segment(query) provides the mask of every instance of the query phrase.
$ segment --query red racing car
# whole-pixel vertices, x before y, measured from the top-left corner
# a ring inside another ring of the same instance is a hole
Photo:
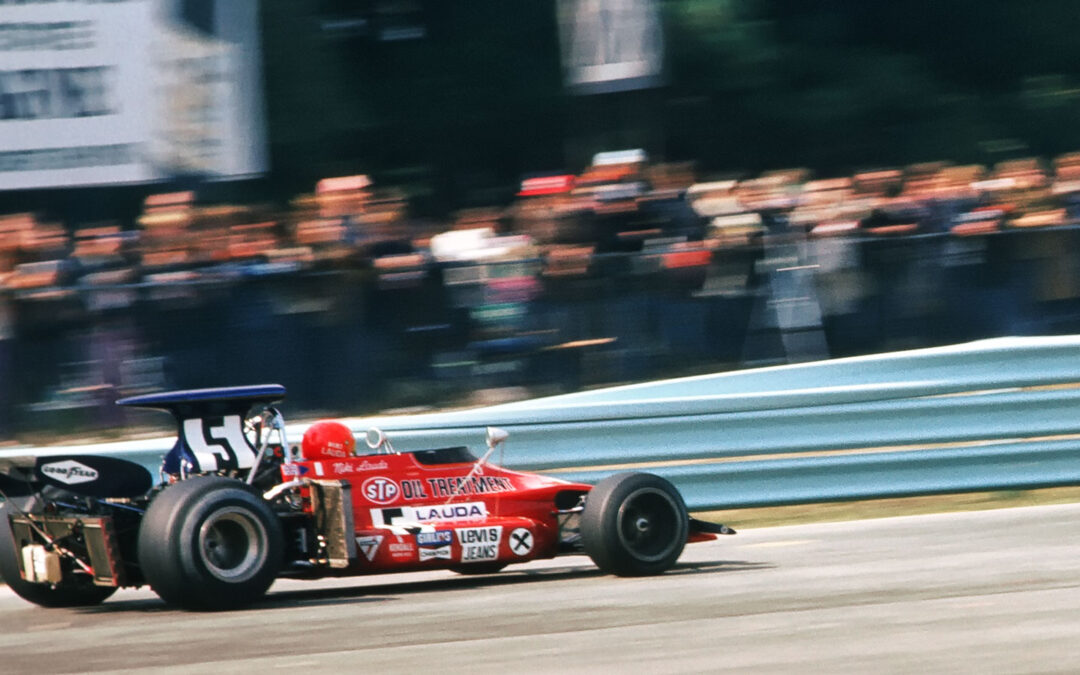
[[[0,459],[0,492],[6,500],[0,516],[0,576],[23,599],[48,607],[98,604],[120,588],[147,584],[167,603],[189,609],[209,610],[241,607],[260,598],[277,577],[312,578],[448,568],[464,574],[493,573],[512,563],[585,552],[604,571],[619,575],[654,575],[672,568],[686,544],[734,533],[730,528],[689,518],[680,493],[664,478],[644,473],[613,474],[595,486],[501,468],[486,461],[507,433],[489,427],[486,453],[478,459],[463,446],[397,453],[382,431],[367,432],[367,452],[358,452],[352,431],[336,421],[317,422],[307,429],[298,448],[287,442],[283,417],[271,404],[285,397],[279,384],[162,393],[123,399],[118,404],[168,410],[181,428],[175,446],[164,458],[158,481],[140,464],[98,455],[43,456]],[[262,409],[256,417],[247,417],[254,405]]]

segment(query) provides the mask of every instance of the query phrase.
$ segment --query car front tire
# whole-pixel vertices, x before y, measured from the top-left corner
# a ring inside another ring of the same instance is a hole
[[[685,503],[676,488],[668,481],[656,475],[644,473],[621,473],[602,479],[588,494],[581,518],[581,537],[585,551],[602,571],[621,576],[642,576],[659,574],[671,568],[680,556],[688,537],[689,521]]]

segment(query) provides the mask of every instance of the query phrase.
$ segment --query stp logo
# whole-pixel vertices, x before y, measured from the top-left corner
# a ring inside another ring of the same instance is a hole
[[[371,502],[378,504],[388,504],[394,501],[400,494],[400,488],[394,480],[379,476],[375,476],[364,481],[361,486],[361,491],[365,498]]]

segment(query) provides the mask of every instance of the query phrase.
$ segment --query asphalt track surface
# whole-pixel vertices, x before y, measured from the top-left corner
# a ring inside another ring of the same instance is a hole
[[[205,614],[169,610],[148,590],[122,591],[98,608],[52,611],[27,604],[0,589],[0,673],[112,672],[199,673],[349,672],[434,673],[675,673],[724,672],[843,673],[942,672],[1007,673],[1080,671],[1080,504],[749,530],[717,542],[689,546],[676,569],[660,577],[624,579],[600,575],[583,556],[531,563],[490,576],[464,577],[442,572],[311,582],[279,581],[261,604],[243,611]]]

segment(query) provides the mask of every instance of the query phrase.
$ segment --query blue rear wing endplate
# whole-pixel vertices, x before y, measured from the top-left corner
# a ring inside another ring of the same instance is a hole
[[[284,398],[286,393],[285,387],[277,384],[258,385],[174,391],[124,398],[117,401],[118,405],[164,410],[172,414],[178,423],[178,441],[165,458],[164,471],[171,474],[228,470],[243,470],[253,467],[257,451],[244,433],[244,421],[248,412],[256,405],[273,403]]]

